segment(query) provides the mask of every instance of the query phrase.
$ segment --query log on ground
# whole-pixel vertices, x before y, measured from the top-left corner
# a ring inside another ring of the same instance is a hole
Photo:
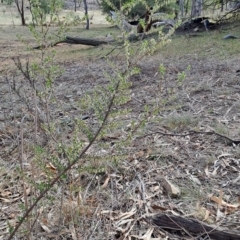
[[[147,219],[153,224],[161,228],[166,230],[168,229],[176,231],[183,231],[192,235],[199,235],[207,236],[211,237],[207,239],[226,240],[240,240],[240,235],[223,231],[217,229],[217,225],[216,227],[212,227],[199,221],[194,219],[190,219],[178,216],[169,215],[165,214],[159,214],[149,218]]]

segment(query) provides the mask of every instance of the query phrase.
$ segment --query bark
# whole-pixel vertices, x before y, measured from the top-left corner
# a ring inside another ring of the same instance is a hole
[[[17,8],[18,11],[20,15],[22,24],[24,26],[26,25],[24,13],[24,0],[15,0],[15,1]]]
[[[31,15],[32,19],[32,23],[34,27],[38,24],[37,21],[37,20],[34,15],[33,10],[32,1],[31,0],[27,0],[29,1],[29,8]]]
[[[80,44],[94,46],[98,46],[102,44],[107,44],[110,42],[96,39],[80,38],[66,37],[66,40],[64,42],[72,44]]]
[[[202,12],[203,4],[203,0],[192,0],[192,5],[191,18],[197,17],[201,16]]]
[[[185,7],[185,15],[187,15],[188,14],[189,2],[191,0],[187,0]]]
[[[180,15],[182,19],[184,15],[184,0],[179,0],[179,1]]]
[[[103,44],[118,43],[114,40],[102,40],[86,38],[71,37],[67,36],[65,40],[62,40],[48,45],[45,45],[33,47],[33,49],[40,49],[44,48],[53,47],[61,43],[75,44],[79,44],[91,46],[98,46]],[[138,34],[133,34],[129,35],[128,40],[131,42],[142,40],[150,37],[154,35],[154,34],[155,33],[146,35],[145,33],[142,33]]]
[[[76,13],[77,7],[77,0],[74,0],[75,6],[74,4],[74,9]]]
[[[88,9],[87,0],[83,0],[84,4],[85,13],[86,21],[86,29],[89,30],[89,22]]]
[[[224,8],[224,0],[220,0],[221,8],[221,12],[223,12]]]
[[[212,227],[194,219],[188,219],[183,217],[171,215],[163,214],[159,214],[149,218],[150,222],[159,227],[163,229],[165,229],[188,233],[188,234],[196,236],[202,236],[204,239],[204,236],[208,236],[212,239],[221,240],[240,240],[240,235],[223,231],[216,229],[218,228],[217,226],[213,227]]]
[[[61,43],[75,44],[79,44],[91,46],[98,46],[103,44],[107,44],[111,42],[110,41],[106,41],[95,39],[81,38],[77,38],[69,37],[67,36],[65,40],[62,40],[51,44],[47,46],[45,45],[33,47],[33,49],[40,49],[44,48],[53,47]]]
[[[174,18],[175,20],[178,19],[179,13],[179,8],[177,7],[175,7],[174,14],[175,14]],[[180,6],[180,0],[176,0],[176,6]]]

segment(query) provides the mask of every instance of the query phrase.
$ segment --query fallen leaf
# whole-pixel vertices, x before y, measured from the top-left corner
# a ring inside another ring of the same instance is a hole
[[[206,167],[204,169],[205,173],[207,177],[211,177],[210,176],[208,165],[206,165]]]
[[[56,168],[50,161],[47,165],[46,163],[46,168],[55,173],[57,169]]]
[[[4,198],[0,198],[0,200],[1,200],[6,203],[12,202],[11,201],[11,200]]]
[[[217,203],[219,208],[222,206],[228,208],[228,211],[226,212],[227,214],[232,213],[232,212],[237,210],[240,206],[240,203],[232,204],[230,204],[226,202],[220,198],[219,198],[215,196],[211,196],[210,199],[211,200]]]
[[[151,207],[155,210],[159,210],[164,211],[169,210],[167,208],[159,205],[155,203],[153,203],[152,205],[151,203]]]
[[[10,195],[13,194],[9,191],[3,191],[5,192],[1,192],[0,195],[1,197],[5,197]]]
[[[40,222],[40,225],[45,232],[50,233],[51,233],[51,231],[47,226]]]
[[[205,213],[205,217],[204,217],[203,221],[207,221],[209,217],[210,213],[210,211],[206,209]]]
[[[165,178],[161,178],[162,182],[162,185],[165,190],[170,196],[175,197],[179,197],[181,194],[181,192],[179,188],[173,184],[167,179]]]
[[[213,173],[212,171],[212,176],[216,176],[217,174],[217,170],[219,169],[219,165],[218,167],[215,167]]]
[[[106,188],[110,179],[110,177],[107,177],[105,180],[103,186],[102,184],[102,188]]]
[[[219,210],[221,209],[217,209],[216,220],[217,221],[218,221],[225,217],[225,214],[224,213]]]
[[[194,182],[199,185],[201,185],[201,184],[200,180],[196,177],[190,174],[188,175],[190,179]]]

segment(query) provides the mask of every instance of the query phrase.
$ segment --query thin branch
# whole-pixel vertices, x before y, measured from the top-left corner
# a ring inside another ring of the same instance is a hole
[[[192,135],[202,134],[207,135],[215,135],[225,139],[231,142],[232,143],[237,145],[240,144],[240,140],[235,140],[228,137],[224,135],[218,133],[214,131],[190,131],[187,133],[182,134],[172,133],[167,133],[160,131],[155,131],[157,132],[152,132],[143,136],[142,136],[138,138],[142,138],[153,135],[154,134],[159,134],[163,136],[175,136],[184,137]]]
[[[24,169],[23,168],[24,150],[24,146],[23,129],[23,125],[25,118],[28,115],[26,115],[22,118],[20,126],[20,137],[21,141],[20,150],[20,159],[19,157],[21,171],[23,174]],[[23,191],[24,201],[25,208],[28,209],[28,203],[27,192],[26,185],[24,181],[24,177],[22,176]],[[27,219],[27,223],[28,231],[29,231],[27,237],[28,240],[30,239],[30,230],[31,228],[30,219]]]
[[[54,179],[48,184],[45,190],[41,192],[39,196],[38,196],[33,204],[26,210],[25,214],[21,218],[19,222],[10,235],[7,239],[8,240],[12,239],[15,234],[24,221],[26,219],[37,204],[44,196],[55,184],[61,177],[61,176],[65,174],[78,162],[93,144],[102,130],[106,123],[109,116],[114,103],[115,98],[119,88],[120,82],[120,80],[119,80],[116,85],[115,90],[109,102],[108,107],[105,114],[104,118],[101,125],[89,143],[82,151],[76,159],[71,163]]]

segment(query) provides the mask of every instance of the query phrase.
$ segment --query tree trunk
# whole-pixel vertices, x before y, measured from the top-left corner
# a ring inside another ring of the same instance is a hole
[[[84,4],[85,13],[86,21],[86,29],[89,30],[89,20],[88,11],[87,0],[83,0]]]
[[[189,14],[188,13],[189,1],[191,0],[187,0],[185,7],[185,15]]]
[[[76,13],[77,5],[77,0],[74,0],[75,5],[74,8],[74,9]]]
[[[179,5],[181,18],[183,18],[184,12],[184,0],[179,0]]]
[[[221,12],[223,12],[224,6],[224,1],[222,0],[220,0],[221,8]]]
[[[202,12],[203,1],[201,0],[192,0],[192,4],[191,17],[192,18],[201,16]]]
[[[217,226],[212,227],[212,226],[207,225],[204,223],[194,219],[190,219],[179,216],[170,215],[164,214],[159,214],[149,218],[149,219],[153,224],[158,226],[162,229],[178,231],[187,232],[193,238],[202,235],[203,239],[207,239],[222,240],[238,240],[240,239],[240,235],[233,233],[222,231],[217,229]]]
[[[175,14],[174,18],[175,20],[178,19],[179,12],[179,8],[178,7],[180,4],[180,0],[176,0],[176,6],[174,12],[174,16]]]
[[[32,8],[32,4],[31,0],[27,0],[29,1],[29,8],[31,15],[32,19],[32,23],[35,29],[35,27],[38,23],[37,22],[37,18],[36,20],[34,14],[32,10],[34,10]]]
[[[17,8],[18,11],[20,15],[22,24],[24,26],[26,25],[24,13],[24,0],[15,0],[15,1]]]

